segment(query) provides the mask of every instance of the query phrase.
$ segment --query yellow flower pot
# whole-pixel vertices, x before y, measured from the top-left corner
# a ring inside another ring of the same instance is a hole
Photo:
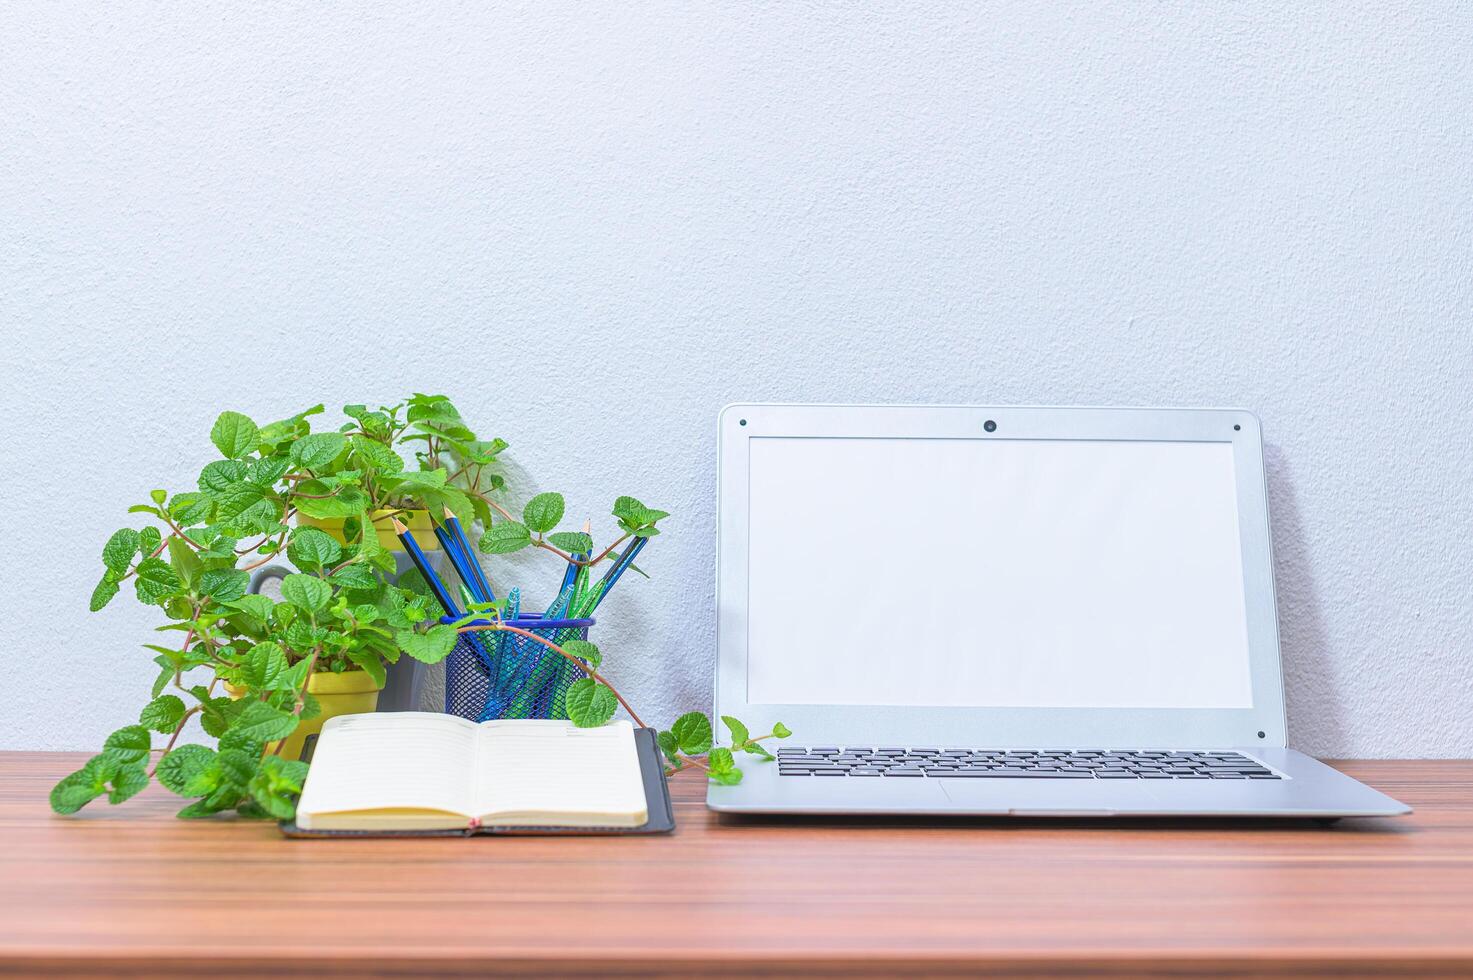
[[[375,510],[371,516],[381,546],[389,551],[402,552],[404,548],[393,528],[391,517],[395,517],[410,529],[421,549],[425,551],[438,550],[439,546],[428,512],[421,510],[405,511]],[[299,526],[310,526],[326,531],[341,543],[346,543],[343,531],[345,518],[314,518],[298,513],[295,518]]]
[[[363,670],[353,670],[339,673],[327,672],[313,673],[308,680],[307,690],[318,700],[322,710],[316,717],[298,722],[297,728],[286,740],[279,753],[283,759],[298,760],[307,736],[319,733],[326,720],[339,715],[375,712],[381,687]],[[231,697],[238,700],[246,691],[228,683],[224,686]],[[276,753],[277,742],[272,742],[265,748],[268,754]]]

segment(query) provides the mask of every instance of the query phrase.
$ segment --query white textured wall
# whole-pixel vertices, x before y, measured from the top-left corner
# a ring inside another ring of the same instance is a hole
[[[133,714],[148,688],[151,613],[129,602],[88,615],[100,543],[152,486],[185,486],[209,454],[209,422],[226,406],[266,420],[306,406],[446,390],[483,429],[510,440],[526,486],[566,489],[573,514],[599,517],[617,492],[632,492],[676,514],[646,557],[655,581],[625,580],[599,627],[615,675],[656,720],[707,702],[712,653],[713,418],[725,400],[1244,405],[1264,416],[1294,744],[1320,754],[1409,756],[1473,754],[1472,318],[1473,4],[894,5],[778,4],[9,4],[0,25],[0,390],[5,418],[1,748],[86,748]]]

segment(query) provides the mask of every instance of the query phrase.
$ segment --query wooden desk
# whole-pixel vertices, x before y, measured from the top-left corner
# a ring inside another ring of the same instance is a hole
[[[1340,767],[1418,808],[1413,817],[1343,822],[1328,830],[1311,823],[1105,823],[1025,821],[922,822],[833,820],[736,822],[707,812],[700,780],[675,779],[680,827],[672,838],[506,838],[412,841],[287,841],[270,824],[187,822],[171,818],[179,803],[156,787],[121,809],[94,805],[75,818],[53,817],[44,800],[54,780],[84,760],[79,754],[0,753],[0,973],[47,973],[355,976],[436,972],[465,975],[597,972],[603,976],[801,974],[809,977],[904,973],[907,977],[969,973],[1136,975],[1147,972],[1396,974],[1473,971],[1473,762],[1346,762]]]

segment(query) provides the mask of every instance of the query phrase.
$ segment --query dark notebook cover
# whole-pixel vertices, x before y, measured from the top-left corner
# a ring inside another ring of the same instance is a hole
[[[664,761],[653,729],[635,729],[634,736],[643,779],[649,817],[645,825],[636,827],[497,826],[446,830],[406,831],[362,831],[350,830],[320,831],[302,830],[293,822],[282,821],[279,826],[285,836],[302,839],[338,838],[466,837],[480,835],[613,835],[670,833],[675,827],[673,809],[664,772]]]

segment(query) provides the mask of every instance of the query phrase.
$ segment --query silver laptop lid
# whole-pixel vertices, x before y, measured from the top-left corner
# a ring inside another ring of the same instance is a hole
[[[718,620],[717,708],[761,729],[780,719],[806,742],[984,745],[1048,747],[1284,745],[1285,724],[1260,431],[1256,416],[1242,410],[773,405],[729,405],[719,417]]]

